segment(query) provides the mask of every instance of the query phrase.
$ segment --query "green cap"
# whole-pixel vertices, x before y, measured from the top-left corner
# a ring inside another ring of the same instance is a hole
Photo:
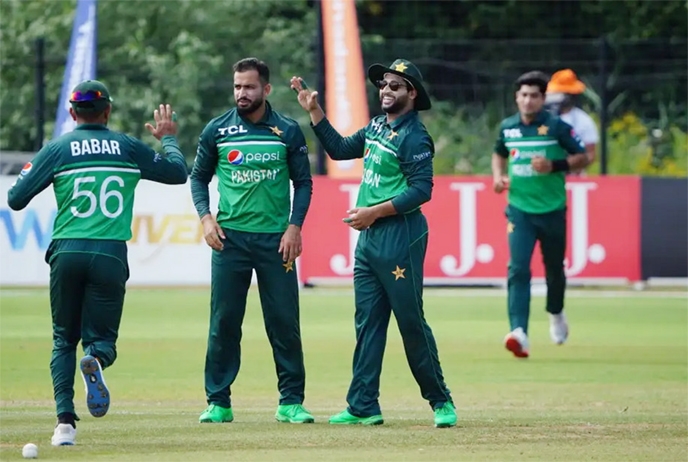
[[[98,112],[102,111],[113,101],[107,88],[102,82],[95,80],[87,80],[78,84],[73,90],[70,96],[70,103],[75,110],[79,108],[79,112],[86,111]]]
[[[389,67],[381,64],[374,64],[368,68],[368,76],[370,81],[376,85],[378,81],[383,79],[385,73],[392,73],[398,75],[408,81],[414,87],[417,92],[417,96],[414,108],[419,111],[426,110],[431,108],[431,101],[427,92],[423,85],[423,77],[420,71],[414,64],[407,60],[399,58],[395,60]]]

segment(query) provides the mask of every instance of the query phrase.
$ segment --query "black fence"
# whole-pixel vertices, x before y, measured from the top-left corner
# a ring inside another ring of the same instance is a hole
[[[572,69],[588,88],[580,100],[582,107],[597,117],[601,139],[598,149],[601,173],[607,173],[607,128],[611,120],[631,113],[650,129],[666,130],[672,124],[685,130],[688,123],[687,113],[688,90],[688,41],[684,38],[636,40],[615,40],[602,36],[596,39],[534,40],[530,39],[490,40],[394,39],[381,41],[363,40],[364,62],[391,62],[401,55],[417,63],[422,70],[432,97],[444,101],[450,101],[458,107],[477,116],[487,112],[494,122],[515,112],[513,83],[519,75],[531,70],[540,70],[549,74],[565,68]],[[371,108],[379,107],[371,91]]]

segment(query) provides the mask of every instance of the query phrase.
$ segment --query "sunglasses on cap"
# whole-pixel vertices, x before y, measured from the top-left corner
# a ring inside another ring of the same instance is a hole
[[[377,83],[377,87],[381,90],[389,86],[391,91],[396,92],[399,88],[403,87],[407,87],[409,90],[414,88],[409,82],[405,80],[406,83],[401,83],[397,81],[393,81],[389,82],[385,80],[378,80]]]
[[[89,90],[84,92],[80,91],[74,91],[71,95],[70,102],[74,102],[76,103],[81,102],[94,101],[103,99],[107,99],[101,91],[95,90]]]

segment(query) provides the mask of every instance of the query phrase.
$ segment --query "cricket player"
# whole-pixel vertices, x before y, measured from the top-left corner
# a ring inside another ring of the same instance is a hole
[[[408,362],[422,395],[429,403],[434,412],[435,427],[449,427],[456,424],[457,418],[450,391],[445,385],[434,335],[423,315],[423,268],[428,239],[428,225],[420,206],[432,198],[434,142],[420,120],[418,111],[430,110],[431,102],[422,82],[422,75],[415,65],[404,59],[397,59],[389,67],[375,63],[368,70],[368,78],[378,88],[382,109],[386,114],[375,117],[367,125],[348,137],[342,137],[331,125],[317,101],[317,92],[308,91],[301,78],[293,77],[291,83],[303,108],[310,113],[313,128],[332,160],[363,158],[365,167],[355,209],[350,210],[344,221],[360,232],[355,252],[354,273],[356,344],[353,361],[353,376],[347,396],[348,408],[328,420],[332,424],[352,424],[377,425],[384,423],[378,399],[381,372],[390,315],[394,313],[403,341]]]
[[[138,139],[107,129],[112,100],[106,86],[99,81],[87,80],[75,86],[70,98],[70,114],[77,123],[75,130],[47,143],[23,169],[18,179],[8,193],[8,205],[14,210],[22,210],[38,194],[52,184],[57,202],[57,211],[50,244],[45,259],[50,266],[50,299],[53,327],[53,348],[50,366],[57,412],[57,422],[52,439],[53,446],[75,445],[77,416],[73,402],[77,344],[81,341],[85,355],[79,363],[86,389],[88,411],[95,417],[103,417],[108,411],[111,397],[102,372],[114,363],[117,356],[116,345],[129,273],[126,242],[132,237],[131,227],[135,188],[141,179],[167,184],[184,184],[188,175],[186,163],[176,141],[177,126],[170,105],[161,105],[154,113],[156,125],[146,124],[146,128],[161,142],[164,154],[157,153]]]
[[[232,422],[233,416],[229,390],[240,369],[240,345],[247,295],[255,269],[266,331],[271,345],[276,366],[280,397],[275,417],[279,422],[312,423],[315,418],[304,408],[305,372],[300,331],[298,282],[295,261],[302,251],[301,230],[311,201],[312,181],[306,140],[297,122],[275,111],[266,99],[271,91],[269,67],[257,58],[246,58],[234,64],[234,95],[236,107],[209,122],[200,135],[196,159],[191,174],[191,188],[194,204],[202,222],[206,241],[212,250],[210,321],[205,368],[205,389],[208,406],[198,419],[203,423]],[[220,199],[216,218],[210,211],[208,184],[217,174]],[[294,188],[293,202],[290,198],[290,179]]]
[[[596,148],[599,141],[599,132],[593,119],[582,109],[577,105],[579,96],[584,93],[586,86],[571,69],[564,69],[554,73],[548,84],[545,103],[545,107],[572,127],[585,145],[586,154],[588,158],[588,166],[594,162],[596,155]],[[584,171],[571,172],[572,175],[582,175]]]
[[[572,170],[584,168],[588,162],[585,147],[569,125],[544,109],[545,94],[549,78],[541,72],[534,71],[521,75],[515,83],[515,95],[518,113],[502,121],[492,157],[492,166],[494,191],[499,194],[508,189],[508,204],[506,210],[508,239],[510,254],[508,269],[508,312],[511,330],[504,340],[506,348],[519,358],[529,357],[528,326],[530,310],[531,259],[536,242],[540,243],[546,275],[547,293],[546,309],[550,318],[550,336],[557,345],[566,342],[569,330],[567,321],[563,312],[566,281],[564,269],[567,229],[566,217],[567,201],[565,186],[565,174]]]

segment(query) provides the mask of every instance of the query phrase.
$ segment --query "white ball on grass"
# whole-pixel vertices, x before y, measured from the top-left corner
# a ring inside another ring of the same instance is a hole
[[[25,458],[30,459],[34,459],[38,457],[38,448],[35,444],[31,443],[27,443],[23,448],[22,451],[22,456]]]

